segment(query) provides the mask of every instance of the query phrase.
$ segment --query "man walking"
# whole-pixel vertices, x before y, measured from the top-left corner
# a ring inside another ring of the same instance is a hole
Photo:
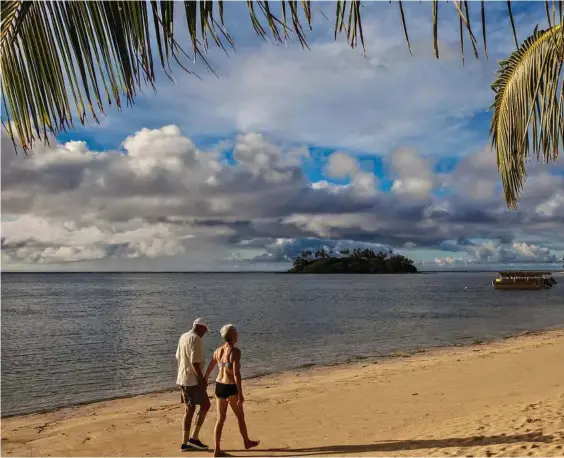
[[[211,405],[207,393],[207,382],[204,378],[204,350],[202,338],[208,332],[208,326],[204,318],[197,318],[193,324],[193,328],[180,337],[176,354],[176,358],[178,362],[178,369],[177,384],[181,391],[181,400],[185,407],[183,422],[183,434],[181,451],[187,451],[192,449],[207,450],[208,446],[199,441],[199,433]],[[190,432],[193,416],[198,405],[200,406],[192,434]]]

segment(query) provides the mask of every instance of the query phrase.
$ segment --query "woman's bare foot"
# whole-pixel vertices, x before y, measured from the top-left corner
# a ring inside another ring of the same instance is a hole
[[[220,450],[221,451],[215,451],[213,456],[216,457],[228,457],[233,456],[225,452]]]
[[[260,441],[255,441],[249,440],[249,441],[245,443],[245,449],[247,449],[247,450],[258,446],[260,443]]]

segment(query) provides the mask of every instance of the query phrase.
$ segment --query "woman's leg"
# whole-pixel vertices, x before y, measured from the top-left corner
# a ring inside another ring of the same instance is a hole
[[[216,397],[217,409],[217,419],[214,432],[214,456],[222,456],[220,445],[223,427],[226,419],[226,415],[228,404],[227,400]]]
[[[243,405],[239,405],[237,395],[228,398],[229,403],[237,419],[240,433],[243,439],[245,448],[248,449],[255,447],[259,445],[260,441],[254,441],[250,440],[248,435],[247,428],[244,415]]]

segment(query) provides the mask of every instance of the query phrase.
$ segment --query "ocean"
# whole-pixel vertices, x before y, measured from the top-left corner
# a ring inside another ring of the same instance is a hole
[[[564,281],[549,291],[496,291],[489,285],[495,273],[446,273],[411,275],[336,275],[148,273],[27,274],[2,273],[1,355],[1,416],[29,413],[110,398],[145,393],[173,387],[176,379],[175,350],[179,336],[188,330],[196,317],[203,316],[209,321],[211,329],[205,339],[207,358],[220,342],[219,327],[230,322],[238,326],[243,357],[242,376],[248,377],[314,365],[336,363],[367,357],[387,358],[397,352],[433,347],[464,344],[506,337],[524,332],[564,326]]]

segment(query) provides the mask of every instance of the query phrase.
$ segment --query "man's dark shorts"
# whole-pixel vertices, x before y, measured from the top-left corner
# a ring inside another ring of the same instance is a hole
[[[180,389],[181,393],[181,402],[187,405],[191,406],[195,406],[204,404],[209,401],[208,395],[205,387],[201,385],[190,386],[186,386],[178,385]]]

